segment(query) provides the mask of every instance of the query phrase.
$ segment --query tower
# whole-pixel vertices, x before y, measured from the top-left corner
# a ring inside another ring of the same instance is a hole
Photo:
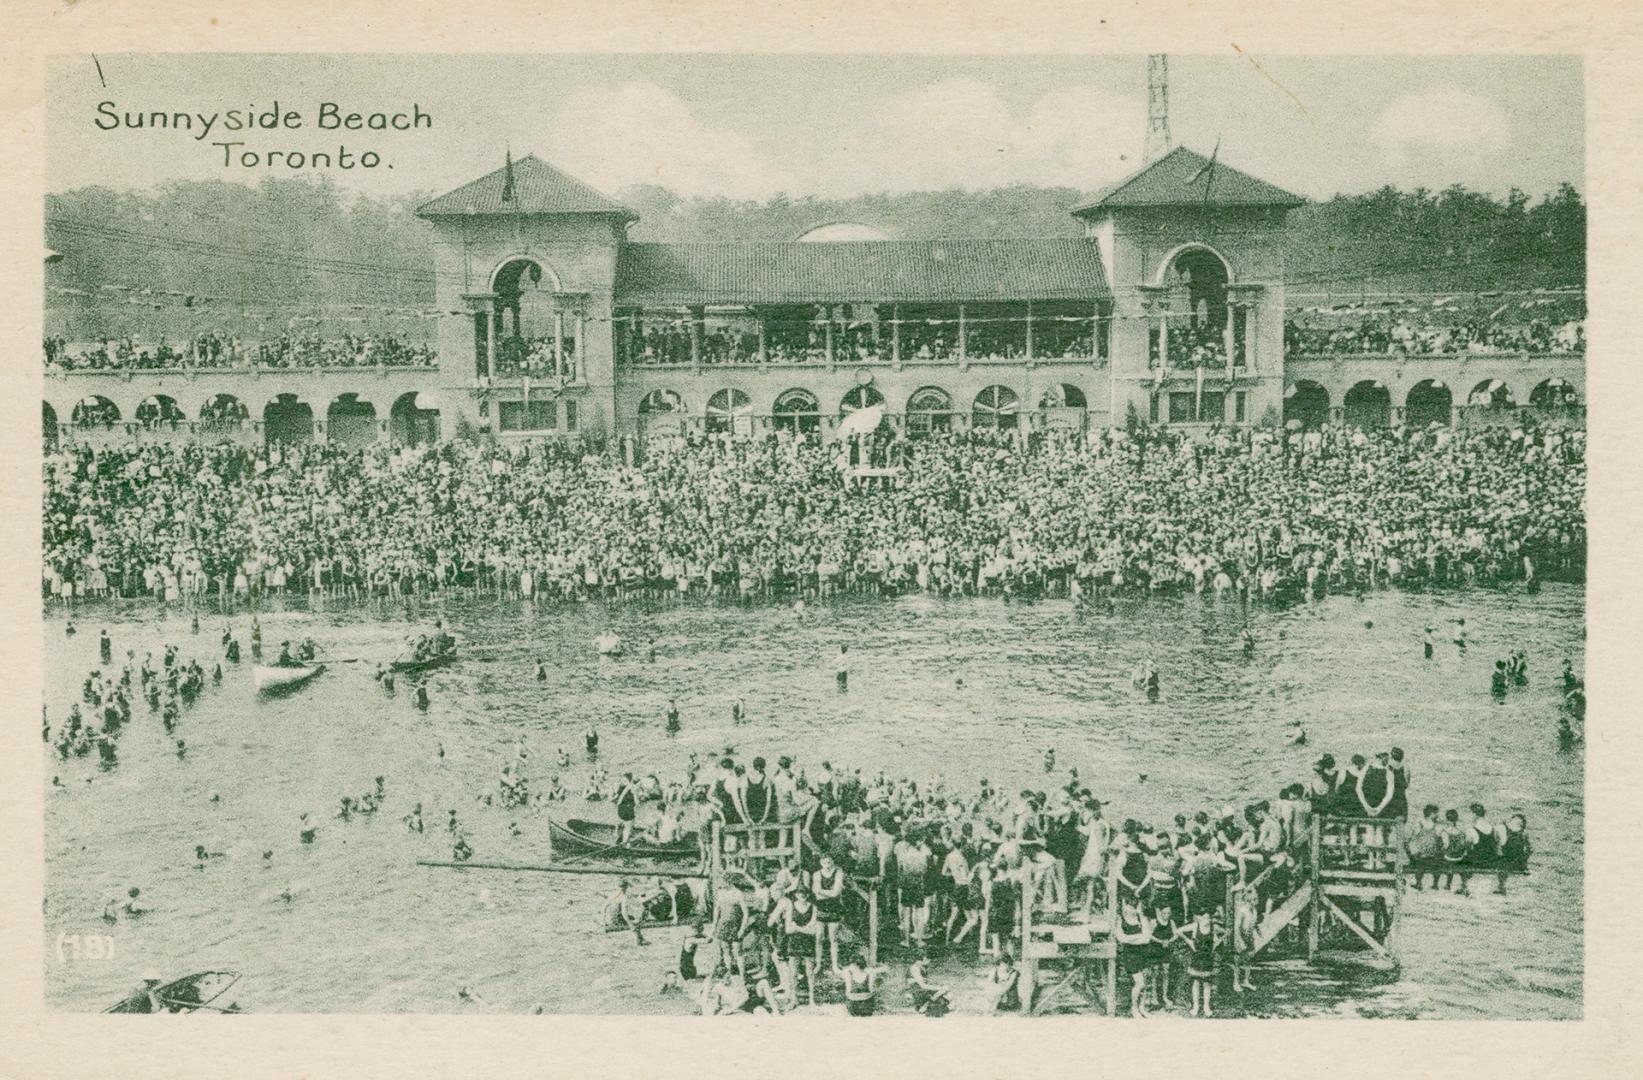
[[[1144,163],[1149,164],[1165,155],[1172,147],[1168,111],[1168,71],[1167,54],[1151,54],[1147,59],[1148,91],[1148,105],[1147,126],[1144,148]]]

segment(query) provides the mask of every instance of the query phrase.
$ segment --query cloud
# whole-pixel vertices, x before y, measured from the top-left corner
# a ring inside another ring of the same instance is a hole
[[[1396,156],[1423,149],[1450,151],[1499,152],[1511,145],[1510,125],[1504,111],[1493,101],[1451,86],[1433,88],[1399,98],[1384,110],[1371,130],[1371,140]]]
[[[793,185],[780,164],[768,159],[750,136],[706,124],[676,95],[653,81],[630,81],[614,87],[594,88],[573,93],[555,113],[548,129],[539,136],[545,158],[602,191],[614,192],[632,184],[658,184],[684,196],[719,195],[735,198],[760,198]]]
[[[862,160],[856,190],[919,190],[951,187],[982,188],[1023,182],[1093,188],[1127,173],[1138,163],[1145,111],[1139,99],[1108,94],[1084,85],[1061,88],[1042,95],[1023,110],[1015,112],[993,86],[973,79],[942,80],[888,100],[851,141]]]
[[[705,123],[688,102],[656,82],[640,80],[585,89],[566,99],[543,130],[528,134],[521,144],[540,148],[545,158],[603,191],[614,192],[633,184],[659,184],[681,195],[763,199],[779,192],[840,196],[867,192],[996,187],[1019,182],[1093,189],[1129,172],[1138,165],[1146,112],[1141,98],[1112,95],[1083,84],[1057,88],[1014,110],[993,84],[969,79],[948,79],[889,96],[867,112],[827,118],[831,130],[809,129],[821,138],[783,145],[781,133],[762,132],[750,118],[746,132]]]

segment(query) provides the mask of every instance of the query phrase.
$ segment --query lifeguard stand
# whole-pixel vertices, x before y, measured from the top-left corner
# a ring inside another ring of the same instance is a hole
[[[1397,967],[1397,919],[1405,886],[1406,855],[1403,821],[1314,815],[1311,819],[1310,846],[1295,890],[1260,921],[1247,954],[1252,957],[1270,945],[1285,927],[1307,914],[1307,958],[1362,960],[1367,957]],[[1320,949],[1322,932],[1327,924],[1344,926],[1368,948],[1359,952]]]
[[[1083,965],[1101,964],[1104,976],[1102,990],[1106,1015],[1115,1016],[1117,985],[1117,945],[1113,934],[1116,905],[1116,878],[1107,875],[1105,910],[1086,913],[1073,911],[1070,899],[1061,905],[1046,903],[1044,888],[1030,876],[1024,883],[1021,907],[1022,943],[1019,989],[1023,1012],[1045,1011],[1052,1002],[1071,994],[1090,995],[1094,990],[1080,978]],[[1068,967],[1060,980],[1047,989],[1041,1001],[1033,1000],[1040,983],[1041,965],[1047,962]]]

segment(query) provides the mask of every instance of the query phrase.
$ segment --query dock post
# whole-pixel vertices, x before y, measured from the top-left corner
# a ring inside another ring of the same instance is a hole
[[[872,889],[867,890],[868,906],[868,967],[877,965],[880,930],[879,919],[879,906],[878,889],[876,885]]]
[[[1315,812],[1311,816],[1310,827],[1309,880],[1306,886],[1311,894],[1308,924],[1307,953],[1309,962],[1315,957],[1319,947],[1323,903],[1320,878],[1321,817]]]
[[[1023,883],[1021,906],[1021,930],[1022,956],[1019,977],[1019,992],[1022,1014],[1031,1015],[1038,970],[1038,960],[1032,953],[1032,909],[1038,897],[1029,875]]]

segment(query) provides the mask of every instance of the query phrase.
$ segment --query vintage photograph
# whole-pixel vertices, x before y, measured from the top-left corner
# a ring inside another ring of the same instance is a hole
[[[56,1012],[940,1016],[1578,1020],[1585,1016],[1586,118],[1579,56],[1263,56],[1259,55],[480,55],[85,53],[53,58],[45,95],[41,598],[45,1007]]]

